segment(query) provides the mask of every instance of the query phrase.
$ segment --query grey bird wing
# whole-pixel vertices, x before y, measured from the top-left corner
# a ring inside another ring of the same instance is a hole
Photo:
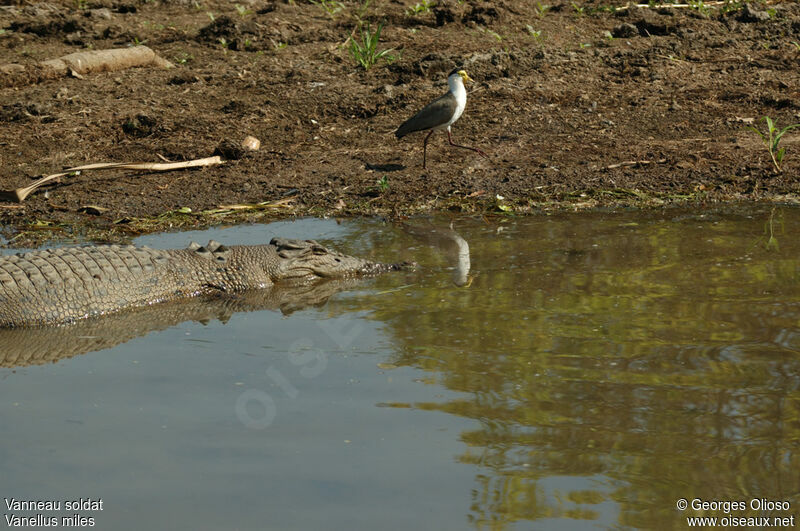
[[[446,123],[449,121],[455,111],[457,104],[455,97],[450,91],[427,105],[411,118],[405,122],[396,130],[395,134],[398,139],[410,133],[418,131],[428,130]]]

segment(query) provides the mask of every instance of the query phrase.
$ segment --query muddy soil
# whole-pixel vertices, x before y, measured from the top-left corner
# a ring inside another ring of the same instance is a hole
[[[0,202],[0,221],[21,243],[40,228],[61,237],[75,234],[103,239],[148,230],[297,215],[406,215],[434,210],[509,214],[556,208],[753,200],[796,201],[800,194],[800,128],[785,134],[782,172],[777,171],[763,142],[748,126],[765,127],[762,116],[769,116],[781,127],[800,122],[800,4],[792,1],[762,3],[696,2],[693,7],[629,7],[621,3],[517,0],[360,1],[300,0],[223,2],[215,0],[76,0],[69,2],[14,3],[0,7],[0,62],[30,65],[71,53],[144,44],[175,66],[170,69],[148,67],[38,81],[0,73],[0,190],[13,190],[63,168],[97,162],[181,161],[221,154],[227,161],[221,166],[161,173],[123,171],[85,172],[39,190],[22,203]],[[445,133],[435,133],[429,145],[427,170],[422,170],[422,132],[397,141],[392,131],[424,104],[446,91],[446,75],[456,66],[463,66],[473,79],[465,114],[452,128],[455,141],[484,149],[490,157],[448,146]],[[379,48],[393,51],[367,70],[357,65],[349,49],[359,23],[373,32],[383,22]],[[238,144],[249,134],[261,140],[260,151],[243,151]]]

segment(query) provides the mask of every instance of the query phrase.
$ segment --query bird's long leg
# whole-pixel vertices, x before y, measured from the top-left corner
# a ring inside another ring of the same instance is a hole
[[[452,146],[465,149],[471,150],[478,153],[484,157],[488,158],[487,154],[481,150],[477,148],[464,145],[457,144],[453,142],[450,130],[447,131],[449,143]]]
[[[427,144],[429,139],[433,133],[432,129],[426,136],[423,143],[423,169],[426,169],[426,152]]]

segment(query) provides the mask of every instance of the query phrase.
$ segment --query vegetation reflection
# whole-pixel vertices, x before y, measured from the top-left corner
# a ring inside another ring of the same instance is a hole
[[[497,233],[490,227],[463,232],[471,247],[474,278],[471,287],[458,289],[433,277],[419,279],[424,288],[390,293],[375,317],[389,324],[398,344],[396,363],[430,370],[433,380],[460,394],[458,399],[414,404],[420,409],[441,411],[475,420],[475,429],[460,434],[469,449],[458,458],[477,468],[468,519],[478,524],[501,528],[514,521],[548,518],[596,519],[603,504],[610,504],[618,525],[651,528],[685,526],[690,513],[674,509],[679,498],[746,500],[756,497],[800,503],[800,461],[797,450],[800,439],[800,290],[798,286],[798,244],[791,239],[799,214],[793,210],[782,217],[786,233],[769,232],[782,246],[757,244],[766,218],[772,227],[775,213],[726,216],[685,214],[656,217],[610,214],[550,217],[519,223]],[[566,490],[551,487],[551,480],[567,476],[582,488]],[[749,509],[736,516],[763,514]]]

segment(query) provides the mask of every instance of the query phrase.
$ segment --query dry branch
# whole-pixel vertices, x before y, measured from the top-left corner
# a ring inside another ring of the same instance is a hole
[[[613,9],[616,11],[621,11],[629,9],[632,7],[639,8],[653,8],[657,9],[666,8],[692,8],[697,6],[690,4],[676,4],[658,3],[654,5],[646,4],[630,4]],[[720,6],[726,3],[723,1],[711,1],[702,3],[705,7]]]
[[[154,66],[160,68],[169,68],[173,66],[170,62],[160,57],[149,47],[140,45],[127,48],[100,50],[72,53],[59,58],[40,62],[34,65],[10,64],[0,65],[0,86],[12,86],[24,84],[36,83],[46,79],[50,79],[72,75],[79,77],[86,74],[109,71],[116,71],[136,67]]]
[[[626,161],[610,165],[605,168],[608,169],[614,169],[622,167],[635,166],[643,166],[651,164],[662,164],[666,162],[666,159],[660,159],[655,161],[647,160],[638,160]]]
[[[224,163],[219,156],[211,157],[182,162],[164,163],[97,163],[81,166],[69,168],[63,172],[50,175],[43,177],[26,187],[18,188],[14,190],[0,190],[0,199],[22,202],[33,192],[40,187],[47,183],[73,173],[88,170],[113,169],[129,169],[155,171],[169,171],[179,169],[207,166]]]

